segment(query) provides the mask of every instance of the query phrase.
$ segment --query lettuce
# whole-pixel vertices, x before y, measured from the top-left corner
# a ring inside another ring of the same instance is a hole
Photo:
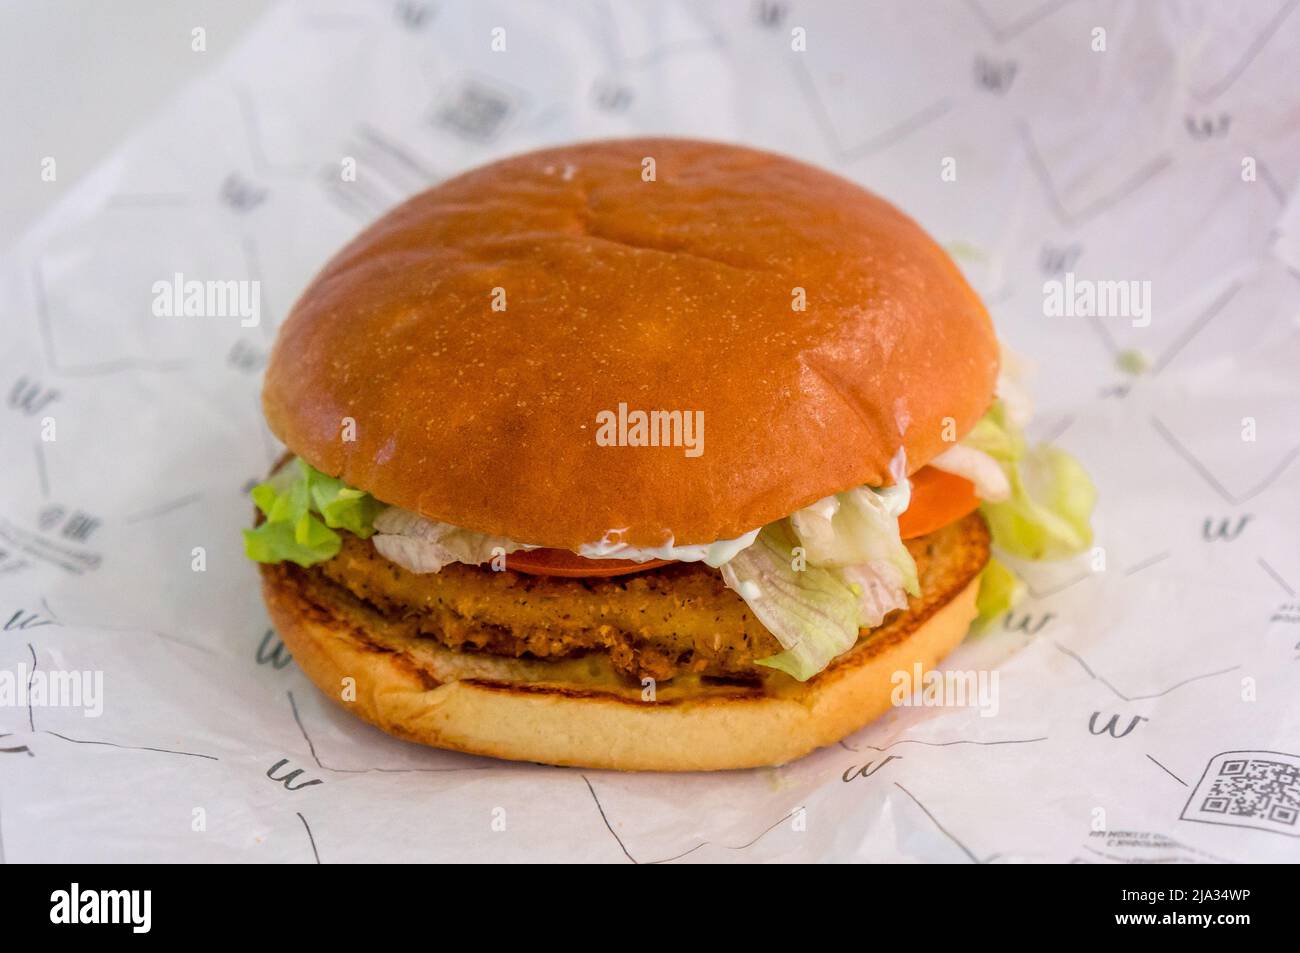
[[[1024,455],[1026,448],[1025,440],[1018,427],[1013,424],[1003,401],[997,400],[986,414],[975,425],[961,442],[965,446],[983,452],[1001,463],[1014,463]]]
[[[861,629],[878,626],[889,612],[906,606],[908,593],[919,593],[915,564],[899,536],[897,517],[907,506],[909,486],[905,483],[878,491],[863,487],[833,495],[763,528],[754,543],[720,567],[726,584],[737,592],[785,651],[757,662],[804,681],[820,672],[836,657],[854,647]]]
[[[328,527],[345,529],[361,538],[368,538],[374,531],[374,520],[385,507],[366,492],[348,486],[338,479],[326,476],[300,460],[303,467],[310,471],[308,482],[312,503]]]
[[[931,460],[929,466],[964,478],[973,484],[977,498],[988,501],[1003,501],[1011,496],[1011,486],[1002,463],[989,454],[958,442]]]
[[[741,552],[720,569],[728,585],[739,593],[762,624],[775,636],[786,651],[758,661],[803,681],[824,669],[831,659],[851,648],[858,638],[859,611],[855,594],[833,571],[811,565],[796,571],[794,549],[799,543],[786,520],[764,527],[753,545]]]
[[[1066,452],[1052,446],[1042,446],[1028,453],[1007,470],[1013,492],[1008,500],[981,506],[997,546],[1014,555],[1033,560],[1048,560],[1065,558],[1086,550],[1092,543],[1090,517],[1096,498],[1096,490],[1080,463]]]
[[[395,506],[386,509],[374,522],[376,533],[373,540],[376,550],[387,559],[414,573],[436,573],[449,563],[481,564],[492,559],[497,552],[509,553],[538,547],[517,543],[504,537],[493,536],[459,528],[446,523],[431,520]]]
[[[1022,598],[1025,588],[1023,582],[1004,564],[995,558],[991,558],[980,573],[977,600],[977,618],[974,627],[981,628],[1012,608]]]
[[[997,547],[1011,554],[1033,560],[1058,559],[1077,554],[1091,545],[1090,516],[1096,500],[1096,490],[1082,466],[1065,451],[1045,445],[1028,450],[1022,434],[1010,421],[1002,402],[998,400],[961,443],[1000,462],[1011,488],[1008,498],[996,501],[986,500],[981,507]]]
[[[252,560],[265,563],[289,561],[305,567],[330,559],[337,554],[341,546],[341,538],[333,529],[343,528],[365,539],[373,533],[373,521],[384,506],[370,496],[316,470],[301,459],[295,459],[251,491],[252,498],[265,520],[258,526],[243,531],[246,555]]]
[[[824,499],[795,513],[789,518],[791,526],[804,548],[809,562],[820,566],[840,568],[883,561],[895,566],[907,584],[908,591],[915,592],[917,583],[914,563],[898,536],[897,517],[907,509],[910,499],[910,485],[905,481],[899,485],[877,490],[860,487]]]

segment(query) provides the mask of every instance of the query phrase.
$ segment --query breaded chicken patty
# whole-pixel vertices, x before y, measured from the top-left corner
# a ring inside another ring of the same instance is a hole
[[[744,680],[760,674],[755,661],[781,652],[781,646],[755,617],[738,594],[725,586],[719,571],[699,563],[676,563],[641,573],[610,578],[558,578],[491,570],[488,566],[448,565],[436,574],[414,574],[380,556],[369,542],[342,532],[344,543],[338,556],[309,569],[390,617],[452,648],[550,660],[604,651],[615,669],[631,678],[663,681],[684,673]],[[989,533],[980,515],[973,514],[934,533],[906,542],[917,564],[921,592],[905,611],[916,611],[963,589],[989,559]]]

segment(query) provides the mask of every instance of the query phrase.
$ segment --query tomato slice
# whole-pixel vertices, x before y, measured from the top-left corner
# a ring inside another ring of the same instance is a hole
[[[899,518],[900,536],[905,539],[915,538],[933,532],[973,512],[979,504],[973,483],[965,478],[927,465],[911,475],[911,497],[909,507]]]
[[[506,555],[506,567],[511,570],[532,575],[575,578],[584,577],[610,577],[644,571],[668,564],[669,560],[657,559],[644,562],[619,559],[589,559],[567,550],[542,548],[531,550],[520,550]]]

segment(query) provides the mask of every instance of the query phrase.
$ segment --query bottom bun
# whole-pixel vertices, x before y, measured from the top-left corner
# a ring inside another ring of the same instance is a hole
[[[553,661],[457,652],[428,637],[418,637],[316,573],[285,564],[262,567],[264,596],[274,625],[301,668],[323,692],[357,716],[399,738],[446,749],[506,759],[619,770],[697,771],[781,765],[846,736],[890,709],[895,673],[931,668],[962,641],[975,614],[979,569],[987,559],[987,530],[975,515],[946,559],[936,560],[934,587],[922,576],[922,595],[813,679],[801,684],[777,672],[751,683],[694,677],[676,678],[652,691],[622,679],[599,654]]]

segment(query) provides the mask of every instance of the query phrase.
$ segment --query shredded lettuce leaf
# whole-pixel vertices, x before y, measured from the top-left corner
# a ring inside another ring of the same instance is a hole
[[[1029,452],[1009,472],[1012,488],[1011,498],[1001,503],[986,503],[983,509],[996,545],[1009,553],[1033,560],[1062,559],[1082,552],[1092,544],[1090,517],[1096,498],[1095,488],[1081,465],[1072,456],[1055,447],[1043,446]]]
[[[982,452],[1003,463],[1013,463],[1021,458],[1026,450],[1025,440],[1019,428],[1012,423],[1004,403],[997,399],[985,415],[975,425],[960,443]]]
[[[910,503],[910,485],[905,481],[899,485],[876,490],[861,487],[828,497],[793,514],[789,520],[811,564],[835,568],[858,566],[880,560],[892,563],[913,589],[916,585],[915,566],[898,537],[897,519]]]
[[[316,470],[300,458],[296,458],[251,491],[252,498],[264,517],[264,523],[243,531],[246,555],[255,561],[267,563],[290,561],[305,567],[330,559],[337,554],[341,546],[341,538],[333,529],[343,528],[365,539],[372,534],[374,518],[385,507],[372,497]]]
[[[802,681],[812,677],[855,644],[861,629],[878,626],[889,612],[907,605],[907,595],[919,593],[915,564],[899,536],[897,516],[907,507],[909,488],[906,483],[880,490],[863,487],[828,497],[764,528],[755,542],[720,568],[726,584],[737,592],[785,651],[757,661]]]
[[[458,562],[474,565],[489,562],[497,552],[507,553],[537,548],[497,536],[493,536],[459,528],[446,523],[431,520],[395,506],[386,508],[374,521],[375,534],[373,543],[382,556],[415,573],[436,573],[449,563]]]
[[[1061,559],[1080,553],[1092,544],[1090,518],[1096,499],[1096,490],[1083,467],[1067,452],[1046,444],[1029,450],[1019,430],[1009,420],[1000,400],[961,442],[1000,461],[1012,490],[1007,500],[984,502],[981,507],[997,547],[1013,555],[1033,560]]]
[[[759,620],[784,647],[783,653],[758,661],[804,681],[823,669],[832,658],[848,650],[857,641],[860,613],[855,593],[834,571],[810,565],[796,572],[794,550],[799,542],[786,519],[765,527],[754,542],[720,569],[727,584],[741,595]]]

